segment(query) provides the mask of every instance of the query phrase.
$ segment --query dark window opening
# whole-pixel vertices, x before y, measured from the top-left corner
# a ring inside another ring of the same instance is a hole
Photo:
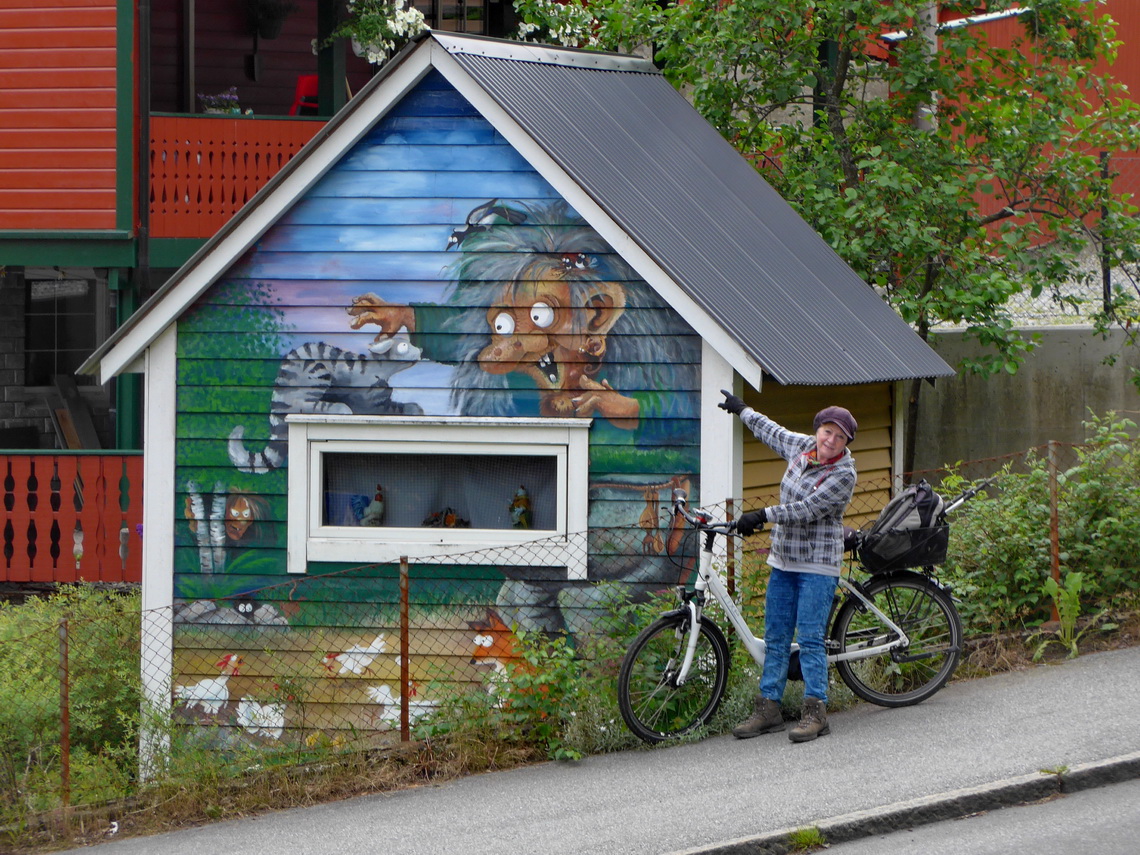
[[[96,348],[105,329],[104,319],[100,317],[101,294],[106,291],[106,271],[89,268],[40,268],[30,267],[25,269],[25,386],[52,386],[56,375],[71,375]],[[95,377],[75,377],[78,384],[95,385]]]
[[[554,455],[329,453],[324,455],[323,525],[340,526],[374,525],[410,528],[428,526],[492,529],[527,528],[554,532],[557,525],[557,459]]]

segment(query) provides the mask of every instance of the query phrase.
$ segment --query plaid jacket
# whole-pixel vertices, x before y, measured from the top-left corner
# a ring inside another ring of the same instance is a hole
[[[791,432],[752,408],[744,408],[739,417],[754,435],[789,463],[780,485],[780,504],[765,508],[767,520],[774,524],[771,534],[771,552],[778,563],[808,562],[840,568],[842,562],[843,542],[842,516],[852,498],[857,475],[853,457],[847,448],[836,463],[822,464],[806,455],[815,447],[815,436]]]

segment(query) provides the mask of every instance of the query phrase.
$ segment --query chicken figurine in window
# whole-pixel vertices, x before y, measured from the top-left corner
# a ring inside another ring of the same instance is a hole
[[[385,508],[382,488],[380,484],[376,484],[376,492],[372,501],[365,509],[361,517],[360,523],[364,526],[381,526]]]
[[[531,502],[524,485],[520,485],[510,506],[510,511],[512,527],[523,529],[530,529],[532,525]]]

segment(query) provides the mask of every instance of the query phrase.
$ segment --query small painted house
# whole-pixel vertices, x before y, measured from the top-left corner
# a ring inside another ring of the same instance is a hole
[[[688,578],[663,506],[676,485],[706,506],[741,497],[744,445],[738,422],[716,408],[722,387],[741,389],[768,409],[769,388],[887,389],[882,441],[890,445],[889,387],[893,381],[952,372],[691,107],[647,60],[431,32],[396,57],[84,366],[104,381],[125,371],[145,374],[145,671],[156,698],[168,692],[195,716],[240,725],[248,738],[271,739],[304,727],[368,726],[429,681],[479,679],[471,663],[509,657],[507,626],[577,632],[590,624],[610,581],[646,592]]]

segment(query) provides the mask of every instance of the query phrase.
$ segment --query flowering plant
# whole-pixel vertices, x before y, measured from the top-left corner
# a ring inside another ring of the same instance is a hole
[[[599,43],[597,33],[598,21],[588,4],[555,0],[515,0],[514,6],[520,20],[515,36],[519,40],[574,47],[597,47]]]
[[[413,37],[427,29],[423,14],[419,10],[406,5],[406,0],[347,0],[348,18],[338,25],[324,42],[325,47],[340,38],[352,38],[354,48],[372,64],[382,63]]]
[[[204,111],[213,112],[240,114],[241,110],[236,87],[232,86],[227,90],[217,94],[208,94],[198,93],[198,97]]]

